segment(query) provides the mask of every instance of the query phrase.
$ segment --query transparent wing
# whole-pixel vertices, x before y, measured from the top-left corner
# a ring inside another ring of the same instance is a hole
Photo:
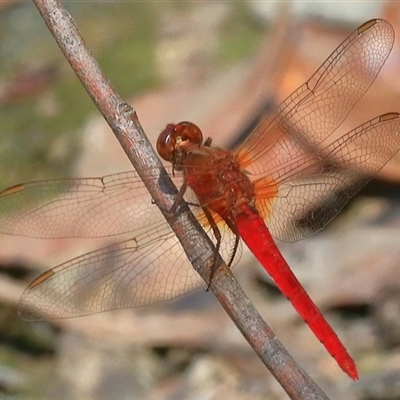
[[[133,231],[139,229],[160,219],[161,214],[157,208],[151,201],[151,197],[135,170],[97,178],[69,179],[25,183],[7,189],[0,194],[0,233],[41,238],[87,237],[89,238],[110,236]]]
[[[390,24],[383,20],[376,19],[367,22],[354,31],[328,58],[309,80],[288,97],[277,109],[274,114],[263,121],[237,151],[242,166],[257,177],[267,174],[273,178],[280,173],[283,165],[290,162],[293,158],[298,158],[330,136],[344,120],[353,107],[365,93],[375,79],[390,53],[394,40],[394,31]]]
[[[187,258],[176,236],[164,220],[147,228],[134,238],[78,257],[47,271],[34,280],[23,293],[18,306],[19,316],[23,319],[32,321],[74,317],[118,309],[138,307],[172,299],[205,285],[202,279],[193,268]],[[230,230],[221,231],[222,237],[220,252],[227,263],[230,258],[234,236]],[[236,259],[240,258],[242,248],[239,248]],[[215,239],[208,226],[204,227],[208,228],[211,239]]]
[[[400,115],[396,113],[389,113],[371,120],[346,134],[326,146],[315,147],[306,154],[294,157],[277,171],[273,181],[269,178],[263,178],[255,182],[257,194],[257,206],[262,215],[266,218],[266,222],[274,237],[284,241],[296,241],[311,235],[324,227],[341,209],[354,194],[364,185],[400,150]]]
[[[37,278],[27,287],[20,300],[18,308],[20,317],[26,320],[43,320],[74,317],[111,310],[141,306],[175,298],[203,285],[203,281],[190,264],[172,230],[165,223],[157,228],[129,240],[83,255],[49,270]]]

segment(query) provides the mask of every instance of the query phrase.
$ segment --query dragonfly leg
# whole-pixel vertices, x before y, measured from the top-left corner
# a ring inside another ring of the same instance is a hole
[[[228,267],[232,267],[231,266],[236,255],[240,240],[240,239],[239,235],[235,233],[235,242],[229,259],[228,266]]]
[[[167,209],[166,209],[162,207],[162,211],[166,212],[170,214],[174,214],[178,208],[181,201],[184,200],[183,197],[185,193],[187,188],[187,184],[185,183],[183,183],[177,195],[171,208]],[[155,204],[155,202],[153,198],[151,201],[151,204]],[[194,204],[186,203],[189,205],[193,205]]]
[[[216,241],[215,246],[216,248],[216,252],[219,253],[220,248],[222,239],[222,236],[220,231],[212,215],[207,207],[202,207],[204,213],[210,225],[214,235]],[[216,258],[217,260],[217,253],[214,258],[214,261],[211,267],[209,278],[206,291],[207,290],[208,291],[211,284],[211,282],[215,274],[217,267]]]
[[[205,141],[203,145],[203,146],[207,147],[211,147],[212,142],[212,138],[210,137],[208,137]]]
[[[182,200],[183,202],[184,200],[184,195],[187,189],[187,184],[185,181],[180,188],[179,191],[169,212],[174,213],[175,213],[178,208],[178,207]]]

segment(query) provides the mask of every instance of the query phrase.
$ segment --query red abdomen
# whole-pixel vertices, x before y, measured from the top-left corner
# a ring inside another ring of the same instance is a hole
[[[264,268],[273,279],[281,291],[288,299],[299,314],[308,325],[312,331],[336,361],[341,368],[353,379],[358,379],[358,375],[355,363],[348,353],[336,334],[306,292],[291,270],[286,261],[281,254],[264,222],[255,210],[250,207],[242,206],[236,216],[235,221],[237,230],[240,236]]]

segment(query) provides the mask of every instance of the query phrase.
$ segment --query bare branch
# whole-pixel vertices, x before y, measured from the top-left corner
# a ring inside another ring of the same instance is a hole
[[[140,175],[157,205],[163,210],[171,209],[177,191],[163,169],[159,159],[145,135],[134,110],[120,98],[114,90],[85,45],[77,30],[71,17],[58,0],[33,0],[42,17],[66,58],[101,113],[107,121],[134,166]],[[261,359],[292,399],[327,399],[326,395],[318,387],[293,360],[255,309],[228,268],[219,257],[217,261],[218,269],[213,277],[210,288],[234,322]],[[164,215],[174,230],[195,270],[201,275],[205,282],[209,281],[210,267],[215,261],[215,248],[196,220],[188,211],[187,206],[182,205],[183,212],[173,218],[164,210]],[[187,229],[189,219],[192,227]],[[152,170],[152,174],[144,173]]]

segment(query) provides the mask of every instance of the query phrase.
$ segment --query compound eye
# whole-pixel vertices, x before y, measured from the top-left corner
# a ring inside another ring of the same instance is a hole
[[[199,127],[193,123],[186,121],[182,121],[184,122],[177,123],[175,128],[178,133],[179,131],[182,141],[188,141],[191,145],[195,145],[199,146],[202,144],[203,140],[203,136],[201,131]]]
[[[176,139],[175,124],[168,124],[164,130],[160,133],[156,145],[158,153],[164,160],[171,162],[173,161],[175,153]]]
[[[189,147],[197,147],[201,145],[203,140],[203,136],[201,130],[194,124],[190,122],[184,121],[177,124],[168,124],[164,130],[160,134],[157,141],[157,150],[160,156],[165,160],[171,162],[175,161],[177,150],[187,148],[187,144],[192,145]]]

